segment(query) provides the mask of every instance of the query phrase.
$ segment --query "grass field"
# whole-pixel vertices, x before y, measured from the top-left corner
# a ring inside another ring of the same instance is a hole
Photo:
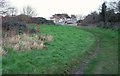
[[[80,27],[60,26],[55,26],[45,25],[41,25],[40,28],[41,33],[37,33],[40,34],[49,34],[53,36],[54,38],[53,42],[47,43],[45,43],[46,47],[48,47],[42,50],[34,50],[23,52],[16,52],[10,49],[8,49],[9,53],[8,51],[7,55],[3,56],[3,62],[2,60],[3,66],[3,73],[25,74],[29,73],[30,74],[50,74],[67,73],[71,73],[72,70],[79,68],[85,68],[84,70],[84,74],[117,74],[118,72],[118,32],[113,30],[100,28],[91,27],[85,26],[87,27]],[[94,55],[94,51],[92,52],[92,50],[97,46],[95,45],[99,44],[99,49],[94,58],[84,67],[81,66],[82,62],[84,62],[86,56],[86,59],[89,53],[93,53],[93,54],[90,55]],[[37,29],[37,27],[33,24],[29,24],[29,27]],[[98,40],[99,40],[99,42],[95,42]]]
[[[118,33],[119,32],[108,29],[96,28],[93,28],[83,27],[83,29],[92,33],[97,37],[99,38],[99,44],[98,42],[99,46],[99,52],[97,56],[93,59],[87,67],[87,68],[84,73],[87,74],[118,74]]]
[[[29,73],[30,74],[45,74],[50,73],[48,74],[63,73],[67,73],[74,68],[78,66],[85,55],[91,48],[95,42],[95,38],[94,35],[89,32],[88,32],[84,30],[79,29],[81,28],[66,26],[57,26],[41,25],[40,28],[41,33],[37,33],[40,34],[49,34],[53,36],[54,38],[53,42],[49,43],[45,43],[45,44],[47,48],[46,48],[42,50],[34,50],[23,52],[16,52],[10,49],[7,49],[7,51],[10,51],[6,54],[8,55],[3,56],[2,65],[3,63],[3,73],[25,74]],[[38,28],[33,25],[32,27],[32,23],[31,25],[28,25],[32,28]]]

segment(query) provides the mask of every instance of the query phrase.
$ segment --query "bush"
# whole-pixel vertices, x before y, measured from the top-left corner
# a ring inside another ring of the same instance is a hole
[[[29,24],[30,23],[43,24],[54,25],[54,22],[51,20],[46,20],[45,18],[41,17],[33,17],[35,18],[30,18]]]
[[[52,20],[48,20],[44,23],[50,25],[55,25],[55,24]]]
[[[38,32],[36,30],[32,28],[33,29],[29,29],[29,33],[32,34],[34,34]]]
[[[25,23],[23,22],[21,22],[17,20],[10,18],[12,19],[4,19],[6,20],[3,19],[2,25],[3,37],[5,34],[9,34],[6,36],[15,36],[13,35],[24,33],[24,32],[27,33],[28,29]]]
[[[47,20],[45,18],[41,17],[34,17],[36,18],[31,18],[29,23],[33,23],[42,24],[46,22]]]

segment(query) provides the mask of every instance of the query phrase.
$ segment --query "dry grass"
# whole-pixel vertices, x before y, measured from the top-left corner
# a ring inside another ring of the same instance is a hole
[[[31,36],[27,34],[23,34],[21,35],[16,35],[13,37],[8,37],[4,38],[3,43],[3,47],[8,47],[12,48],[16,51],[25,51],[35,49],[41,49],[45,48],[44,42],[49,42],[53,41],[53,36],[49,35],[43,35],[37,36],[39,35],[35,34]]]
[[[53,41],[53,36],[49,35],[47,35],[47,41],[49,42]]]
[[[7,53],[2,49],[4,48],[0,47],[0,56],[1,56],[5,54]]]

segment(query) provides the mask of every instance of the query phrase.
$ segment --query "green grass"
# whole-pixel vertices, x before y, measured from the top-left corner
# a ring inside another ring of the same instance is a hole
[[[3,62],[2,60],[3,68],[3,73],[8,73],[21,74],[25,74],[29,73],[34,74],[40,74],[47,73],[51,74],[56,73],[65,73],[69,72],[73,68],[77,67],[78,64],[80,64],[80,61],[89,50],[91,46],[95,43],[95,39],[94,35],[88,32],[75,27],[65,26],[57,26],[41,25],[40,28],[41,33],[38,34],[49,34],[53,36],[54,37],[54,41],[50,43],[45,43],[45,44],[47,48],[46,48],[42,50],[34,50],[23,52],[14,52],[13,50],[9,49],[7,55],[3,56]],[[34,28],[36,29],[38,28],[34,26],[33,27],[31,23],[30,28]]]
[[[96,58],[92,60],[90,64],[88,66],[85,72],[87,74],[118,74],[118,33],[117,31],[109,30],[111,29],[106,30],[108,29],[96,28],[91,28],[87,29],[89,28],[87,27],[82,28],[92,33],[97,37],[98,37],[100,41],[99,46],[100,44],[99,48],[100,46],[100,51]]]
[[[93,50],[95,43],[94,45],[97,36],[98,37],[100,41],[99,43],[100,51],[96,57],[92,60],[85,70],[84,74],[117,74],[118,72],[118,32],[113,30],[100,28],[84,27],[76,28],[78,27],[62,26],[57,26],[41,25],[40,28],[41,33],[37,33],[40,34],[49,34],[53,36],[54,37],[54,41],[50,43],[45,43],[45,44],[47,48],[42,50],[34,50],[23,52],[15,52],[11,49],[6,49],[10,51],[6,54],[8,55],[3,56],[3,62],[2,60],[3,66],[3,73],[19,73],[25,74],[29,73],[34,74],[42,74],[47,73],[51,74],[60,73],[67,73],[72,70],[79,67],[82,60],[83,61],[84,60],[84,56],[86,56],[88,52],[89,52],[92,47]],[[36,24],[34,24],[29,24],[29,27],[37,29],[37,26],[31,26]]]

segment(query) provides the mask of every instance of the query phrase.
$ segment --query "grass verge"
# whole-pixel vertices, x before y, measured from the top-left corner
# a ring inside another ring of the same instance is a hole
[[[108,29],[96,28],[94,28],[88,27],[90,28],[86,27],[82,27],[84,28],[80,27],[83,29],[95,34],[95,36],[99,37],[100,41],[99,44],[100,44],[99,48],[100,46],[100,51],[98,55],[97,55],[95,59],[93,59],[89,65],[88,64],[86,71],[85,69],[85,74],[118,74],[118,33],[119,32]]]

